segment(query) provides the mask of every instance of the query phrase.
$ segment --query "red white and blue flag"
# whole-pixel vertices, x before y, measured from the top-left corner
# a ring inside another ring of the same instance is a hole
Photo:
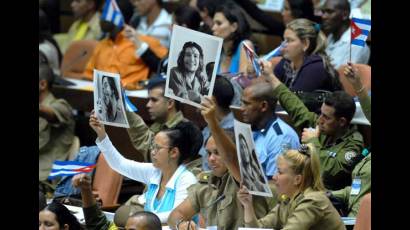
[[[260,76],[261,75],[260,66],[258,62],[258,58],[259,59],[257,55],[247,44],[243,42],[243,47],[247,55],[248,60],[250,60],[252,64],[256,74],[256,76]]]
[[[351,44],[359,46],[365,47],[366,41],[367,38],[370,32],[371,26],[371,21],[366,19],[364,19],[352,18],[351,23]]]
[[[127,110],[127,111],[132,112],[137,112],[138,110],[134,104],[133,105],[126,93],[124,89],[123,91],[123,96],[125,104],[125,106]]]
[[[119,7],[118,6],[115,0],[106,0],[102,14],[101,19],[107,21],[111,22],[117,26],[122,28],[122,27],[124,23],[124,18]]]
[[[70,176],[82,173],[87,173],[92,172],[96,165],[91,163],[82,162],[74,161],[55,161],[52,166],[52,169],[49,175],[48,179],[52,179],[59,176]]]

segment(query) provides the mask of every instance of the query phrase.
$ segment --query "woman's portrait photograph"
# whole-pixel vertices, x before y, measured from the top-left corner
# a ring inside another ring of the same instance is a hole
[[[105,124],[120,127],[130,128],[128,122],[126,118],[122,95],[120,85],[120,77],[118,74],[94,70],[94,108],[95,112],[101,121]]]
[[[167,78],[165,96],[169,97],[187,104],[199,107],[202,96],[211,96],[215,79],[216,71],[213,63],[218,63],[222,44],[222,39],[175,25],[173,28],[167,73]]]
[[[261,165],[256,154],[254,144],[252,137],[252,133],[250,125],[245,123],[240,122],[235,119],[234,124],[236,143],[237,152],[239,163],[241,176],[241,180],[242,184],[246,186],[251,194],[262,196],[267,196],[272,197],[272,193],[269,187],[267,180],[265,176]]]

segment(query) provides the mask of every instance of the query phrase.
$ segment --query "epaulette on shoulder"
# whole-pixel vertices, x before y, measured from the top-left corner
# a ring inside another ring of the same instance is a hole
[[[197,179],[199,183],[208,183],[208,181],[211,175],[211,171],[204,171],[202,172],[197,175]]]

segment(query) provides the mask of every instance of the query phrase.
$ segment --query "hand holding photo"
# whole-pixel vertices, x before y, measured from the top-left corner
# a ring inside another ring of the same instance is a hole
[[[101,121],[103,124],[121,127],[129,128],[128,121],[125,114],[125,109],[123,101],[123,94],[121,93],[120,82],[120,78],[119,74],[100,71],[98,70],[94,70],[94,107],[96,115]]]

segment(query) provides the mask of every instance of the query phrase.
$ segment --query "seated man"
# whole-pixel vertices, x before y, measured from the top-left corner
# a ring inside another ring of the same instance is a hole
[[[86,40],[84,39],[99,40],[102,35],[99,23],[100,19],[100,14],[98,10],[101,4],[101,0],[73,0],[71,3],[71,7],[75,21],[73,23],[66,34],[63,33],[54,35],[54,37],[58,43],[61,50],[64,53],[72,42],[78,40]]]
[[[350,16],[350,5],[348,0],[326,0],[322,9],[323,12],[322,17],[322,29],[328,35],[326,52],[331,59],[331,62],[337,70],[342,65],[347,63],[349,61],[356,63],[368,64],[370,56],[370,50],[368,46],[362,47],[351,45],[351,32],[349,14]],[[349,60],[349,49],[351,49],[351,57]]]
[[[277,102],[277,98],[272,93],[272,88],[270,85],[263,82],[256,82],[243,90],[241,111],[242,113],[243,121],[250,124],[253,132],[253,137],[255,144],[256,153],[266,175],[268,179],[271,179],[273,175],[275,175],[277,170],[276,163],[276,159],[281,152],[286,148],[297,149],[299,146],[299,138],[295,130],[286,123],[275,114],[275,110]]]
[[[273,90],[273,96],[277,97],[281,105],[289,115],[295,128],[299,130],[303,129],[302,138],[302,143],[313,143],[318,151],[320,158],[322,178],[326,189],[333,190],[341,189],[351,184],[351,173],[356,164],[363,158],[360,153],[363,147],[363,137],[357,130],[357,126],[351,125],[351,121],[355,112],[356,106],[352,97],[343,91],[335,91],[330,96],[326,97],[322,105],[320,116],[308,110],[301,100],[284,85],[280,81],[274,74],[267,71],[263,71],[263,75],[272,86]],[[267,69],[271,68],[270,63],[263,61],[263,69]],[[309,129],[312,127],[316,127],[316,129]]]
[[[119,73],[121,77],[121,82],[124,88],[131,90],[139,89],[142,88],[141,81],[145,81],[150,76],[150,69],[138,52],[138,48],[125,32],[124,23],[121,13],[118,8],[116,18],[112,18],[107,13],[111,2],[115,0],[111,1],[107,1],[100,24],[102,31],[108,34],[108,37],[103,39],[97,44],[84,72],[85,79],[93,80],[93,69],[103,70],[103,71]],[[149,44],[155,54],[161,58],[165,56],[168,51],[165,47],[161,46],[157,40],[147,36],[139,35],[139,39]]]
[[[115,221],[118,218],[114,217],[114,221],[115,223],[108,221],[104,214],[98,206],[94,197],[93,197],[91,185],[91,177],[86,174],[78,174],[73,177],[72,182],[73,186],[80,188],[83,205],[83,211],[87,230],[98,230],[119,229],[116,227],[125,227],[126,230],[161,230],[162,228],[160,219],[155,214],[146,211],[130,212],[127,213],[129,217],[127,219],[125,224],[121,221]]]
[[[241,206],[236,197],[236,194],[239,189],[240,176],[239,169],[231,166],[236,163],[226,164],[227,157],[222,156],[215,142],[216,142],[212,135],[205,143],[206,147],[208,164],[212,170],[210,176],[208,172],[199,173],[199,183],[190,187],[188,191],[188,198],[183,201],[170,215],[168,219],[168,223],[171,229],[188,229],[187,225],[195,225],[191,220],[195,214],[199,213],[205,218],[205,222],[206,227],[213,226],[223,229],[238,229],[238,227],[244,226],[243,217],[243,212]],[[258,196],[254,203],[257,217],[261,217],[267,214],[272,207],[267,198]],[[227,134],[231,134],[233,140],[233,132],[231,131]]]
[[[50,183],[47,179],[52,167],[53,162],[56,160],[66,160],[68,156],[68,152],[72,144],[74,136],[74,131],[75,123],[73,118],[71,106],[63,99],[56,99],[50,90],[52,87],[54,79],[54,75],[50,67],[47,63],[40,63],[39,66],[39,180],[41,185],[45,186],[43,192],[52,192],[53,189],[49,190],[54,186],[48,187]]]

